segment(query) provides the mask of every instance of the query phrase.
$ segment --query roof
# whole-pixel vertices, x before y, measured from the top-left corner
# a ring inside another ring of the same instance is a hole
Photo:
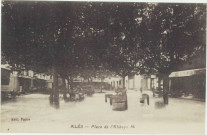
[[[186,70],[173,72],[168,76],[170,77],[180,77],[191,76],[201,74],[206,74],[206,68],[201,68],[203,69],[198,69]]]

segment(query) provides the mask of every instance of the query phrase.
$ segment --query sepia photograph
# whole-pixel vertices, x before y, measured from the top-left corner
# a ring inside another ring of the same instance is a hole
[[[206,95],[206,3],[183,3],[137,2],[69,1],[12,1],[2,0],[1,5],[1,98],[1,108],[0,133],[44,133],[93,134],[149,134],[205,135]]]

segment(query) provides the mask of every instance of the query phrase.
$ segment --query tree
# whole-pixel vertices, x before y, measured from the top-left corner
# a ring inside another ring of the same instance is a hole
[[[206,29],[205,18],[206,14],[205,5],[199,4],[168,4],[146,3],[94,3],[88,2],[84,3],[58,2],[3,2],[2,6],[2,53],[8,63],[16,68],[24,68],[39,72],[45,72],[52,71],[54,80],[54,93],[52,97],[58,104],[58,76],[65,78],[71,78],[81,71],[82,75],[93,76],[93,74],[84,74],[88,71],[97,71],[102,67],[116,73],[123,78],[123,84],[125,76],[135,73],[158,73],[164,77],[164,90],[167,94],[169,87],[169,80],[168,76],[171,72],[176,70],[178,64],[187,60],[199,51],[205,51],[205,37]]]
[[[178,65],[186,61],[191,57],[198,51],[205,52],[205,44],[206,22],[205,18],[206,14],[206,6],[203,4],[156,4],[151,6],[153,6],[152,11],[147,11],[148,18],[144,19],[141,24],[143,31],[142,39],[146,41],[143,47],[147,48],[145,51],[146,58],[143,65],[148,68],[158,73],[163,79],[163,85],[164,93],[168,94],[169,88],[169,74],[174,71],[178,70]]]
[[[139,62],[143,59],[143,52],[140,46],[140,39],[139,33],[136,32],[137,29],[135,24],[137,23],[136,18],[136,9],[140,8],[144,8],[144,4],[130,3],[86,3],[83,10],[85,16],[83,20],[84,22],[88,22],[83,27],[87,29],[87,27],[93,37],[92,41],[93,41],[92,45],[93,54],[98,60],[102,62],[104,67],[109,70],[116,73],[123,78],[123,83],[125,83],[125,77],[133,72],[138,72],[139,70],[138,66]]]
[[[6,2],[6,1],[2,3],[2,48],[3,54],[10,65],[15,68],[22,68],[31,69],[38,72],[47,72],[49,71],[53,73],[53,92],[51,97],[58,106],[59,102],[58,79],[58,74],[62,74],[62,66],[67,67],[70,63],[71,57],[74,54],[71,51],[73,47],[73,34],[74,24],[77,19],[78,21],[78,16],[75,16],[76,8],[77,5],[73,5],[72,3],[63,3],[59,2],[55,3],[49,2]]]

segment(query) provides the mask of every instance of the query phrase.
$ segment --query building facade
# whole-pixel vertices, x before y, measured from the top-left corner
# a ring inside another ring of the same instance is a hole
[[[48,75],[42,74],[36,74],[31,70],[22,70],[20,73],[16,71],[12,71],[10,66],[8,65],[1,65],[1,91],[2,95],[14,95],[21,93],[29,92],[44,88],[52,88],[52,77]]]

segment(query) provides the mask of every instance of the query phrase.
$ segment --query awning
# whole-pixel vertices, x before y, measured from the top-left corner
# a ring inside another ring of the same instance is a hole
[[[201,68],[203,69],[198,69],[186,70],[173,72],[168,76],[170,77],[180,77],[191,76],[201,74],[206,74],[206,68]]]

